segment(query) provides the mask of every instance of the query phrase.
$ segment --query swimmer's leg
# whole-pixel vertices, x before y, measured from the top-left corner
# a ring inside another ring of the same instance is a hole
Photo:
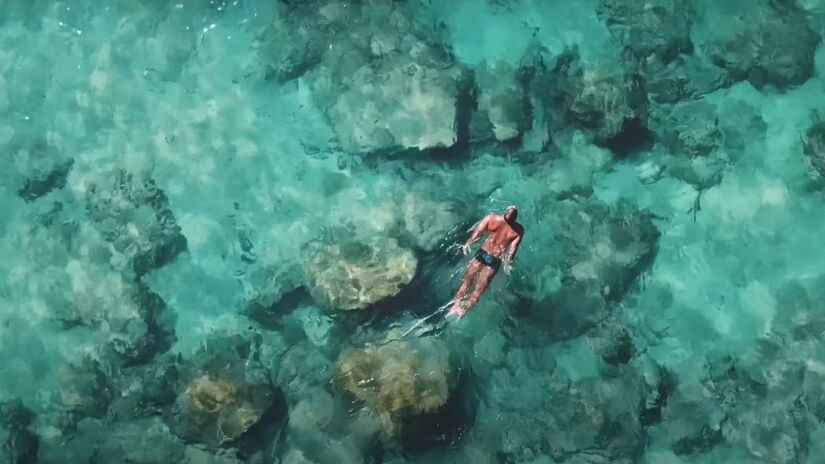
[[[454,299],[453,307],[450,313],[453,314],[461,314],[461,305],[471,284],[479,272],[481,265],[476,259],[472,259],[468,266],[465,277]]]
[[[474,290],[467,302],[467,304],[464,310],[464,314],[470,311],[475,304],[476,304],[483,293],[489,285],[496,272],[495,268],[486,267],[479,271]]]

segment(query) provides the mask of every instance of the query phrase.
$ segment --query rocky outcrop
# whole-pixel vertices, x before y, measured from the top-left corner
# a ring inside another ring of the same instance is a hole
[[[110,242],[115,252],[119,253],[126,264],[126,268],[139,277],[170,262],[180,253],[186,250],[187,242],[181,231],[169,206],[167,197],[147,173],[133,173],[121,170],[116,172],[105,181],[89,185],[86,194],[87,215],[106,240]]]
[[[695,186],[701,191],[719,183],[730,166],[734,165],[747,154],[747,146],[763,139],[766,131],[767,125],[757,109],[742,101],[730,99],[720,106],[706,99],[684,101],[671,105],[655,105],[651,111],[651,121],[650,125],[661,152],[665,155],[659,158],[669,175]]]
[[[657,140],[665,146],[670,153],[689,158],[693,158],[708,155],[720,147],[723,139],[723,135],[715,105],[704,101],[694,101],[676,105],[659,107],[651,121],[651,128],[656,135]]]
[[[385,432],[394,435],[402,434],[405,422],[416,416],[435,413],[447,403],[457,380],[457,371],[450,358],[449,352],[443,342],[430,339],[420,339],[413,342],[391,342],[381,345],[349,350],[342,353],[337,362],[337,377],[340,385],[378,417]]]
[[[519,138],[532,126],[530,103],[516,69],[512,68],[509,64],[501,62],[486,62],[475,71],[475,79],[477,87],[477,110],[473,115],[472,121],[473,125],[472,135],[473,139],[484,140],[490,137],[499,142],[508,142]]]
[[[606,25],[612,36],[641,60],[653,55],[666,62],[672,60],[680,54],[692,52],[693,46],[690,36],[691,28],[696,16],[692,0],[680,0],[676,1],[664,0],[641,1],[623,0],[601,0],[597,7],[597,15]]]
[[[542,462],[540,456],[548,462],[569,463],[630,463],[638,461],[645,448],[645,428],[649,423],[645,415],[648,405],[661,402],[659,390],[667,380],[653,363],[640,361],[612,370],[610,375],[593,378],[570,379],[563,373],[548,366],[547,358],[552,359],[551,348],[533,350],[511,349],[507,357],[507,366],[495,370],[490,378],[490,383],[484,403],[497,414],[494,423],[487,418],[477,425],[477,434],[486,435],[485,440],[496,443],[498,454],[508,462]]]
[[[175,389],[175,401],[166,415],[166,420],[173,432],[184,440],[200,443],[214,449],[236,443],[247,432],[267,416],[271,420],[279,420],[277,412],[281,408],[280,391],[271,383],[269,370],[260,361],[257,342],[240,336],[209,340],[209,344],[184,364]]]
[[[17,193],[25,202],[32,202],[56,190],[62,189],[66,184],[68,175],[74,164],[74,160],[44,139],[35,139],[24,143],[19,137],[12,139],[11,143],[9,161],[3,174],[10,177],[9,184],[17,189]]]
[[[308,77],[319,105],[323,108],[343,150],[355,153],[369,153],[402,150],[422,150],[451,147],[459,143],[469,119],[462,102],[471,88],[469,75],[463,67],[457,64],[446,42],[440,40],[427,25],[425,10],[418,0],[407,0],[389,3],[372,0],[361,2],[313,2],[284,5],[277,23],[263,41],[262,51],[271,50],[272,75],[281,82],[315,71]]]
[[[814,69],[814,55],[822,37],[809,22],[805,13],[792,2],[774,2],[763,0],[741,5],[736,13],[727,12],[725,26],[713,28],[713,35],[704,46],[706,54],[719,66],[727,70],[734,79],[748,81],[758,89],[770,85],[782,90],[804,83],[812,76]]]
[[[821,177],[825,177],[825,122],[816,122],[810,127],[806,131],[803,138],[803,152],[808,158],[813,168]]]
[[[325,238],[309,244],[305,250],[304,268],[310,290],[317,299],[332,308],[343,310],[356,310],[365,308],[397,294],[413,279],[417,266],[417,260],[411,251],[401,248],[395,239],[379,237],[363,240],[356,238],[354,232],[341,231],[331,233],[337,238]]]
[[[569,115],[574,125],[586,131],[592,135],[596,144],[611,148],[621,144],[622,135],[634,130],[640,130],[646,126],[646,98],[642,82],[638,77],[627,73],[619,66],[604,66],[585,67],[581,70],[579,90],[574,97],[569,111]]]
[[[304,284],[299,264],[285,260],[272,264],[257,264],[251,267],[247,273],[244,283],[245,289],[245,302],[244,313],[252,319],[257,321],[267,327],[277,327],[283,315],[301,301],[305,295]]]
[[[610,308],[630,290],[641,273],[650,267],[657,253],[659,233],[650,215],[623,204],[611,207],[597,200],[570,199],[560,201],[544,200],[545,209],[534,214],[543,218],[542,229],[550,232],[533,238],[536,249],[543,251],[519,256],[511,289],[521,300],[516,311],[519,316],[530,319],[530,324],[519,326],[520,335],[513,335],[513,342],[518,344],[536,342],[549,339],[564,340],[576,337],[594,326],[606,317]]]
[[[436,198],[432,192],[425,193],[420,190],[416,191],[411,189],[400,194],[396,201],[401,206],[398,208],[400,225],[400,236],[407,242],[413,243],[417,249],[427,252],[436,251],[460,222],[455,205],[443,199]]]
[[[38,456],[40,445],[40,439],[30,428],[36,416],[19,400],[15,400],[0,403],[0,460],[5,463],[16,464],[37,464]]]
[[[619,62],[586,62],[582,60],[577,50],[568,50],[550,60],[542,50],[531,52],[524,58],[520,73],[529,95],[533,118],[532,131],[540,137],[571,129],[585,133],[593,143],[620,155],[630,151],[647,142],[647,98],[644,83],[640,75],[627,69]]]
[[[190,439],[213,446],[219,446],[237,439],[259,421],[272,403],[271,393],[267,386],[252,386],[244,383],[226,379],[216,375],[207,373],[190,381],[178,398],[177,407],[182,418],[177,432]]]
[[[327,112],[332,126],[338,136],[343,149],[351,152],[366,153],[397,149],[408,149],[423,150],[434,148],[448,148],[458,143],[457,121],[459,95],[462,91],[462,80],[460,72],[410,63],[399,62],[385,65],[377,69],[361,68],[353,74],[349,83]]]
[[[671,104],[683,101],[696,99],[720,89],[728,87],[734,83],[734,79],[723,69],[716,66],[702,56],[696,54],[692,55],[682,55],[667,64],[657,60],[644,63],[643,67],[647,91],[651,101],[660,104]]]

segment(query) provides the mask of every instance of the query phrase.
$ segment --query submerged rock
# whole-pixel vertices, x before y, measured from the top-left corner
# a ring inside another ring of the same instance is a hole
[[[473,123],[481,125],[484,129],[478,137],[484,137],[486,132],[490,132],[496,141],[505,142],[518,138],[531,126],[531,113],[529,100],[519,79],[517,70],[502,62],[486,62],[475,74],[478,91],[478,110],[473,116]],[[476,123],[480,118],[484,121]]]
[[[272,50],[272,71],[277,80],[283,81],[315,71],[308,77],[316,99],[323,108],[343,150],[356,153],[369,153],[396,150],[422,150],[451,147],[460,142],[462,128],[470,118],[462,108],[462,100],[470,89],[467,71],[456,63],[447,43],[438,38],[435,19],[428,19],[424,8],[418,0],[388,2],[369,0],[361,2],[291,3],[281,8],[281,16],[270,37],[263,40],[265,50]]]
[[[253,266],[247,273],[245,284],[245,303],[244,313],[249,317],[268,327],[277,327],[281,320],[282,316],[300,302],[305,294],[303,287],[303,281],[300,270],[300,266],[296,263],[281,261],[273,264]]]
[[[305,251],[305,271],[311,292],[321,301],[334,309],[347,310],[363,309],[398,293],[413,279],[417,266],[417,260],[411,251],[401,248],[396,240],[389,238],[376,238],[362,241],[343,232],[333,232],[338,238],[322,239],[309,245]]]
[[[157,357],[152,363],[132,366],[126,369],[122,369],[112,378],[113,390],[117,392],[107,412],[107,417],[120,421],[127,421],[150,415],[155,415],[172,405],[176,399],[176,390],[180,375],[180,367],[171,355]]]
[[[728,99],[722,108],[706,100],[702,99],[669,105],[656,106],[652,112],[651,127],[656,135],[656,139],[666,154],[663,160],[669,175],[695,186],[701,191],[721,182],[725,172],[746,155],[748,146],[762,140],[766,131],[767,125],[757,110],[745,102]]]
[[[637,127],[639,131],[646,126],[646,96],[641,82],[638,77],[625,72],[618,66],[604,66],[602,67],[586,67],[582,70],[580,90],[573,100],[570,110],[570,115],[574,124],[590,133],[597,144],[613,148],[620,143],[620,137]]]
[[[353,411],[345,407],[344,403],[335,400],[331,393],[321,388],[312,388],[304,393],[299,401],[291,408],[287,430],[288,447],[291,451],[298,452],[310,462],[321,462],[360,463],[377,451],[381,430],[378,422],[365,411]]]
[[[88,418],[103,418],[114,398],[115,392],[111,377],[105,370],[109,367],[89,358],[85,358],[79,364],[67,364],[60,367],[57,374],[57,380],[58,384],[50,399],[48,412],[43,421],[69,435],[75,430],[79,422]]]
[[[400,219],[403,238],[412,243],[419,249],[428,252],[434,251],[439,247],[449,234],[460,222],[455,206],[450,202],[434,198],[423,193],[407,190],[401,194],[397,201],[400,205]]]
[[[803,140],[803,152],[808,158],[813,168],[821,177],[825,177],[825,122],[817,122],[806,130]]]
[[[318,347],[306,340],[292,344],[277,363],[273,362],[274,368],[274,379],[283,391],[290,402],[296,401],[296,399],[305,397],[314,390],[322,388],[330,382],[334,375],[335,367],[333,359],[327,357],[325,353]]]
[[[707,370],[700,382],[685,383],[676,388],[663,409],[662,421],[650,432],[658,441],[669,443],[675,453],[689,459],[722,444],[738,449],[742,454],[747,453],[754,462],[769,462],[784,463],[805,462],[810,441],[811,417],[808,412],[802,388],[806,373],[805,361],[815,355],[803,345],[787,345],[777,336],[758,340],[746,351],[735,356],[723,355],[708,357],[706,364]]]
[[[691,158],[708,155],[721,146],[723,138],[715,105],[702,100],[693,102],[687,102],[671,106],[658,108],[652,121],[651,127],[656,135],[658,141],[662,143],[670,152],[676,155]]]
[[[365,405],[380,421],[385,432],[394,435],[402,434],[405,424],[414,417],[434,413],[447,404],[457,380],[457,371],[450,358],[448,349],[442,342],[431,339],[420,339],[413,342],[390,342],[382,345],[348,350],[342,353],[337,362],[337,377],[342,387]]]
[[[34,414],[19,400],[0,402],[0,458],[1,462],[13,464],[37,464],[40,445],[40,438],[29,429],[35,418]]]
[[[633,71],[627,70],[618,62],[583,62],[577,50],[568,50],[549,62],[542,52],[526,58],[521,70],[522,78],[528,90],[533,111],[533,131],[548,132],[553,137],[554,133],[567,129],[581,130],[597,145],[611,149],[614,153],[621,154],[631,151],[647,141],[647,97],[642,78]]]
[[[424,150],[434,148],[449,148],[458,143],[457,121],[459,117],[458,102],[463,87],[462,74],[456,70],[425,66],[415,63],[398,62],[386,64],[379,68],[361,68],[352,75],[348,85],[327,112],[332,126],[338,136],[344,150],[359,153],[366,153],[396,149],[409,149]]]
[[[781,90],[804,83],[813,75],[815,52],[821,40],[821,34],[812,27],[805,13],[792,2],[780,2],[761,1],[743,3],[736,13],[728,13],[723,27],[712,28],[712,36],[705,45],[705,51],[714,63],[724,68],[737,80],[747,80],[758,89],[770,85]]]
[[[657,438],[670,444],[671,448],[677,455],[690,456],[705,452],[723,442],[722,424],[726,418],[725,412],[713,398],[713,393],[699,384],[679,385],[671,395],[666,406],[663,410],[662,422],[651,432]]]
[[[178,428],[178,433],[187,438],[210,445],[219,446],[237,439],[259,421],[272,404],[272,397],[269,388],[265,386],[253,386],[225,379],[212,374],[206,374],[192,380],[178,398],[177,408],[183,419]]]
[[[598,326],[587,334],[587,339],[589,344],[596,353],[601,357],[603,361],[609,365],[616,366],[627,364],[637,354],[637,350],[635,346],[632,338],[625,327],[612,321],[608,320]]]
[[[5,176],[11,176],[10,184],[16,188],[19,196],[26,202],[32,202],[54,191],[65,187],[68,175],[74,164],[74,159],[65,154],[44,139],[37,139],[24,143],[16,139],[12,139],[10,162],[6,169]]]
[[[322,27],[315,27],[303,19],[304,15],[311,14],[310,8],[317,6],[318,2],[305,2],[307,5],[297,5],[279,9],[279,14],[273,19],[273,23],[264,31],[255,45],[262,57],[262,61],[267,65],[266,77],[278,83],[283,83],[300,77],[309,72],[321,63],[327,38],[326,30]]]
[[[642,383],[636,384],[630,378],[606,383],[603,379],[587,379],[573,383],[568,390],[548,398],[549,404],[555,405],[547,437],[549,453],[556,461],[569,459],[577,454],[585,454],[592,450],[598,450],[597,456],[607,462],[631,462],[642,454],[644,446],[642,429],[638,418],[647,386]]]
[[[694,54],[692,55],[682,55],[672,61],[666,63],[656,60],[645,62],[643,67],[647,91],[651,101],[661,104],[675,103],[682,101],[697,99],[715,91],[732,85],[734,81],[725,70],[714,65],[702,56]]]
[[[622,299],[643,272],[650,267],[657,253],[659,233],[650,215],[622,204],[612,207],[597,200],[571,199],[545,202],[545,210],[536,212],[536,216],[543,219],[542,229],[550,232],[533,238],[536,252],[519,256],[511,288],[521,301],[516,310],[517,317],[529,319],[528,323],[517,326],[518,335],[513,334],[512,339],[516,344],[542,340],[566,340],[578,336],[605,318],[610,307]],[[525,330],[531,335],[526,337]]]
[[[170,433],[168,428],[156,416],[127,422],[110,422],[99,420],[86,420],[79,424],[78,430],[70,436],[63,438],[48,435],[43,441],[39,455],[40,463],[55,463],[60,462],[90,464],[101,462],[144,464],[154,464],[162,462],[184,462],[185,445],[180,442]]]
[[[117,361],[124,365],[132,365],[149,362],[156,354],[164,352],[171,346],[175,339],[174,329],[170,320],[166,303],[159,295],[153,292],[144,283],[138,283],[129,291],[125,292],[131,299],[137,307],[139,317],[117,320],[113,318],[108,321],[111,328],[116,330],[107,342],[107,349],[117,357]]]
[[[644,1],[622,0],[601,0],[597,7],[597,15],[607,26],[611,34],[635,55],[643,59],[655,54],[664,61],[668,61],[683,53],[690,53],[693,49],[690,33],[695,14],[692,0],[652,0]]]
[[[166,416],[167,423],[175,434],[186,440],[202,444],[214,449],[234,444],[243,437],[245,433],[271,415],[267,420],[281,420],[275,413],[280,404],[280,391],[270,382],[270,372],[261,362],[258,342],[238,336],[210,340],[205,349],[199,352],[184,364],[176,390],[176,399]]]
[[[645,437],[641,419],[650,399],[655,397],[659,385],[663,380],[654,375],[647,376],[644,368],[636,365],[618,368],[609,376],[572,380],[559,370],[549,375],[540,365],[517,365],[512,353],[507,368],[496,370],[491,378],[493,385],[483,403],[489,406],[488,414],[494,415],[478,425],[478,434],[487,435],[487,440],[496,443],[495,452],[507,462],[544,462],[535,460],[539,456],[548,456],[548,462],[571,463],[636,463],[644,451]]]
[[[105,182],[90,185],[86,195],[87,213],[89,218],[101,233],[112,245],[115,251],[121,254],[128,264],[128,268],[138,276],[143,275],[170,262],[180,253],[186,250],[187,242],[181,231],[169,206],[167,197],[147,173],[132,173],[122,170],[117,172]]]

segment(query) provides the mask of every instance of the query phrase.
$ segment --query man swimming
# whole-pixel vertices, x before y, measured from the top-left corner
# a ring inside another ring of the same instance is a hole
[[[516,222],[518,211],[515,206],[508,206],[502,215],[491,213],[482,219],[475,229],[468,241],[463,245],[462,249],[465,255],[469,254],[471,245],[486,231],[488,234],[482,246],[468,265],[464,279],[455,297],[454,302],[449,314],[461,318],[477,303],[481,295],[486,289],[499,268],[503,263],[505,272],[507,273],[520,245],[524,232],[523,226]],[[466,307],[462,307],[463,300],[470,286],[475,281],[475,287],[467,302]],[[506,250],[508,255],[501,259]]]

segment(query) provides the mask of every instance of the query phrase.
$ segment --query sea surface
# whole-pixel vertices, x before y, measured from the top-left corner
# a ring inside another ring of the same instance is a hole
[[[825,3],[821,0],[3,0],[0,4],[0,463],[21,464],[439,464],[654,464],[825,463],[825,107]],[[477,305],[460,320],[445,317],[480,240],[466,257],[461,248],[482,218],[516,204],[525,235],[509,270],[499,270]]]

